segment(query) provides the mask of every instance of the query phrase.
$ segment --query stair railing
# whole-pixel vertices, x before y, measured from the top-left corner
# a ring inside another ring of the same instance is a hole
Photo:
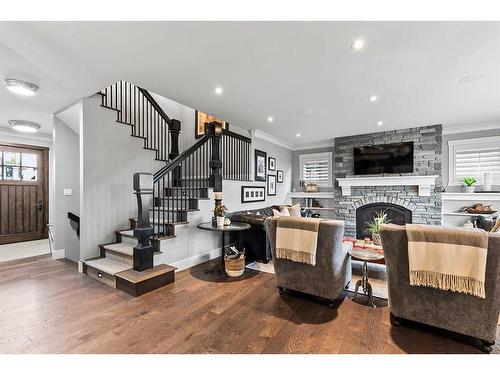
[[[174,119],[170,119],[148,91],[128,82],[122,80],[111,85],[100,91],[102,101],[100,106],[117,111],[117,122],[132,126],[132,136],[144,139],[144,148],[156,151],[156,159],[162,161],[168,161],[172,152],[178,154],[178,137],[180,130],[180,122]]]

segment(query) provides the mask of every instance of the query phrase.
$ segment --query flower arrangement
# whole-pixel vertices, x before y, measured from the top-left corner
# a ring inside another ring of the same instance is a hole
[[[473,193],[475,188],[474,184],[477,182],[475,178],[473,177],[464,177],[463,181],[465,185],[465,191],[468,193]]]
[[[387,216],[387,214],[385,210],[383,211],[376,212],[376,215],[374,219],[366,223],[366,228],[368,232],[372,233],[372,237],[373,241],[376,245],[381,245],[380,229],[381,225],[390,223],[390,219]]]
[[[215,218],[216,217],[224,217],[228,210],[225,205],[217,205],[213,210]]]

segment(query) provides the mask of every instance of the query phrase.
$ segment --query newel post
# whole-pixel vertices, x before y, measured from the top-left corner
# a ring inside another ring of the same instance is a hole
[[[179,154],[179,137],[181,129],[181,122],[175,119],[171,119],[171,123],[169,126],[170,142],[170,146],[169,159],[172,160],[176,158]],[[181,166],[178,166],[173,170],[172,175],[175,187],[180,182],[181,176]]]
[[[209,185],[213,188],[214,192],[222,192],[222,170],[221,151],[222,125],[217,122],[213,122],[207,123],[205,125],[206,134],[210,136],[211,148],[211,159],[209,164],[211,171],[209,179]]]
[[[133,187],[137,198],[138,210],[138,221],[134,231],[134,236],[138,239],[138,243],[133,250],[133,269],[136,271],[142,271],[153,267],[153,247],[150,241],[151,236],[153,236],[154,232],[153,228],[150,226],[149,213],[147,202],[143,202],[143,196],[153,194],[153,175],[149,173],[135,173],[133,177]]]

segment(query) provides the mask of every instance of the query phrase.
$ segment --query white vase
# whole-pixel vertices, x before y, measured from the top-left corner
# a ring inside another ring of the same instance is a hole
[[[491,191],[492,187],[491,188],[492,182],[492,172],[485,172],[484,175],[483,191]]]
[[[216,219],[216,223],[217,227],[224,227],[224,217],[222,216],[217,216]]]
[[[465,186],[465,192],[468,193],[474,193],[475,187],[473,186]]]

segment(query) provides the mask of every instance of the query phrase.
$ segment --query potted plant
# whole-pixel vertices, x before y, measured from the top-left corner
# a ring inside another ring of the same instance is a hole
[[[463,180],[463,181],[465,185],[465,192],[468,193],[474,193],[475,186],[473,185],[477,182],[475,178],[473,177],[465,177]]]
[[[390,223],[390,219],[387,216],[387,212],[386,214],[385,210],[383,211],[376,212],[376,215],[374,219],[366,223],[366,227],[367,231],[371,233],[373,242],[377,245],[381,245],[380,228],[382,224],[386,224]]]
[[[224,205],[217,205],[214,210],[214,215],[216,218],[216,223],[217,227],[224,227],[224,224],[225,214],[228,210],[227,209]]]

